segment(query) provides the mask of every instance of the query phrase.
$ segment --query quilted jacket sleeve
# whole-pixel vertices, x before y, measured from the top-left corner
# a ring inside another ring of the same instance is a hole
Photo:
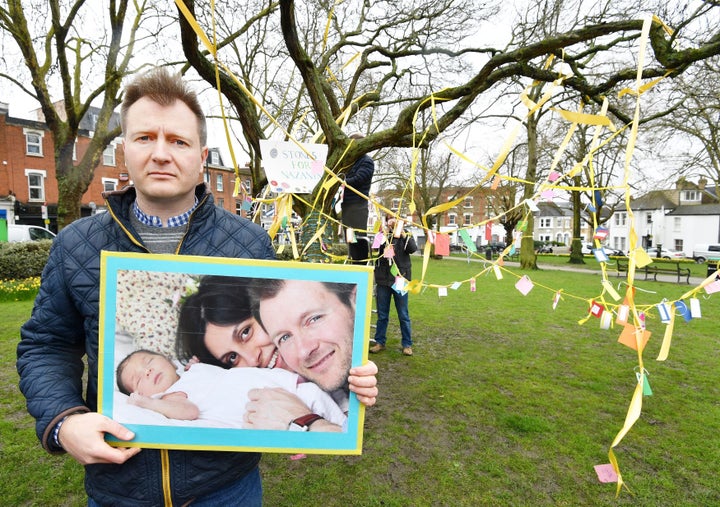
[[[82,386],[84,343],[84,323],[66,283],[63,242],[65,238],[61,233],[53,245],[48,262],[43,272],[42,283],[31,317],[21,329],[21,340],[17,348],[17,368],[20,378],[20,389],[26,398],[28,411],[36,420],[36,432],[46,449],[49,430],[61,416],[67,413],[88,410],[83,399]]]

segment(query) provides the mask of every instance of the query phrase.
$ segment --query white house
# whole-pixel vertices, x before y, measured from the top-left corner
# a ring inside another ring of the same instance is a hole
[[[716,187],[706,187],[707,180],[701,179],[697,184],[681,179],[676,184],[676,189],[654,190],[636,199],[631,200],[630,210],[634,219],[635,229],[638,239],[637,245],[646,248],[661,246],[665,248],[684,252],[686,256],[691,256],[694,244],[720,242],[720,204]],[[614,214],[609,224],[610,233],[606,242],[608,246],[625,251],[629,248],[630,219],[627,209],[623,204]]]

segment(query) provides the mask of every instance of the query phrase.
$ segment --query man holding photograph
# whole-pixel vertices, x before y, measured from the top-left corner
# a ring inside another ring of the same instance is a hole
[[[181,79],[160,68],[139,76],[126,88],[121,112],[126,166],[135,186],[106,195],[107,212],[79,220],[62,229],[54,242],[30,320],[21,329],[17,366],[29,413],[36,418],[36,430],[44,448],[53,453],[67,452],[86,467],[85,483],[89,505],[218,505],[262,505],[262,492],[258,466],[261,454],[205,451],[176,451],[112,447],[103,439],[106,432],[124,441],[134,438],[132,431],[97,412],[100,251],[105,250],[126,252],[167,253],[259,259],[275,259],[270,239],[260,226],[215,206],[211,195],[200,181],[208,150],[205,118],[196,96]],[[366,405],[373,405],[377,394],[374,363],[351,370],[351,388]],[[84,355],[88,363],[87,393],[83,397]]]

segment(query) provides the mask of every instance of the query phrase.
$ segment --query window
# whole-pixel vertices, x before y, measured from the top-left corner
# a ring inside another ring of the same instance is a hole
[[[210,152],[210,163],[214,165],[220,165],[220,159],[219,154],[217,151],[213,150],[211,151]]]
[[[682,230],[682,224],[681,217],[673,217],[673,230],[676,232],[681,232]]]
[[[219,191],[223,191],[224,187],[223,186],[223,175],[221,174],[217,174],[216,177],[216,190]]]
[[[684,251],[683,250],[683,240],[681,239],[675,239],[674,242],[674,250],[680,252]]]
[[[107,166],[116,166],[115,155],[115,145],[112,143],[110,143],[103,152],[103,164]]]
[[[43,132],[39,131],[35,131],[24,129],[24,133],[26,138],[26,154],[36,156],[43,156],[42,143],[43,136]]]
[[[697,190],[686,190],[684,191],[683,192],[683,200],[686,201],[700,201],[701,199],[701,195],[699,191]]]
[[[243,185],[246,191],[246,192],[251,193],[252,186],[251,181],[250,179],[246,179],[243,181]]]
[[[647,212],[649,213],[646,213],[646,223],[648,224],[652,224],[653,222],[653,216],[651,212]]]
[[[614,221],[615,225],[619,226],[623,226],[626,225],[627,213],[625,212],[616,212],[614,215]]]
[[[113,191],[117,189],[118,181],[117,179],[107,178],[102,178],[103,190],[105,192],[109,192]]]
[[[456,225],[456,214],[452,213],[448,215],[448,225]]]
[[[464,208],[473,208],[473,198],[471,195],[470,197],[466,197],[464,201]]]
[[[540,218],[539,223],[539,227],[542,228],[550,228],[552,223],[552,218]]]
[[[398,210],[398,209],[400,205],[400,199],[398,198],[394,198],[392,199],[391,210],[395,211]]]
[[[469,226],[472,225],[472,214],[468,213],[465,213],[463,216],[464,224],[465,226]]]
[[[42,170],[25,170],[25,173],[28,179],[28,189],[29,201],[44,202],[45,200],[44,185],[44,181],[46,177],[46,171]]]

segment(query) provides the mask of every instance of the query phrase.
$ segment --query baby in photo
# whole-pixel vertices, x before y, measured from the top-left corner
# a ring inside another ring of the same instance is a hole
[[[297,374],[281,369],[259,368],[236,368],[226,369],[202,363],[191,364],[188,370],[180,374],[171,360],[161,354],[146,350],[137,350],[124,358],[117,367],[116,377],[119,391],[130,396],[128,403],[157,412],[171,419],[212,421],[216,424],[236,428],[242,428],[248,400],[248,393],[251,389],[268,388],[281,388],[296,395],[316,414],[337,426],[340,432],[346,421],[346,416],[330,396],[313,383],[303,382]],[[288,429],[289,421],[278,421],[277,427],[265,429]]]

